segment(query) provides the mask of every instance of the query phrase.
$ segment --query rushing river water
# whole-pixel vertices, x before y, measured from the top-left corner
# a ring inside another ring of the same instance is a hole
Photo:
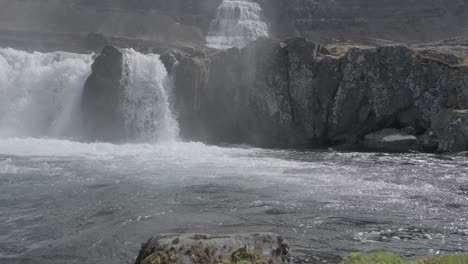
[[[132,144],[124,145],[76,143],[62,140],[38,139],[2,139],[0,143],[0,263],[130,263],[137,254],[140,244],[154,234],[173,232],[194,232],[227,233],[257,231],[271,231],[284,235],[291,243],[296,255],[315,255],[340,254],[356,250],[388,250],[405,255],[424,255],[448,252],[468,252],[468,164],[467,159],[418,154],[396,155],[365,153],[316,152],[283,150],[265,150],[252,148],[207,146],[199,143]]]

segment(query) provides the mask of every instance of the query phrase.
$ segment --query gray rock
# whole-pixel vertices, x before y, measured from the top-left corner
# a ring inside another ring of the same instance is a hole
[[[137,258],[134,264],[150,264],[155,263],[180,264],[231,263],[235,263],[242,260],[252,260],[252,258],[262,259],[263,262],[258,261],[258,263],[269,263],[273,264],[286,263],[290,263],[290,254],[287,242],[282,237],[272,233],[247,233],[245,234],[219,235],[197,234],[174,234],[160,235],[153,238],[143,245]]]
[[[437,135],[430,129],[431,130],[428,130],[422,135],[418,138],[418,148],[420,151],[427,152],[436,152],[438,148],[439,143],[439,139]]]
[[[95,60],[92,66],[92,73],[87,80],[85,84],[81,103],[82,115],[82,123],[85,133],[86,139],[92,141],[115,142],[122,141],[125,136],[124,122],[121,115],[120,108],[122,98],[123,88],[121,81],[122,77],[122,65],[123,55],[120,50],[112,46],[106,46]]]
[[[199,46],[204,45],[204,38],[218,6],[222,0],[112,0],[102,1],[80,0],[51,0],[33,1],[1,0],[0,5],[0,24],[4,29],[15,33],[8,36],[0,33],[0,44],[4,45],[13,43],[35,49],[57,44],[58,49],[77,49],[66,40],[60,40],[62,34],[70,34],[82,41],[79,35],[83,32],[96,32],[109,36],[118,36],[137,39],[133,47],[138,46],[139,41],[151,40],[163,43],[192,45]],[[408,43],[433,41],[459,36],[466,33],[468,12],[466,0],[433,0],[430,5],[424,0],[395,0],[391,1],[375,0],[256,0],[262,6],[273,38],[281,38],[300,36],[323,43],[332,43],[349,41],[371,43],[388,41]],[[27,30],[26,38],[18,42],[18,35]],[[38,36],[52,32],[61,33],[43,38]],[[438,59],[454,61],[454,58],[444,57],[435,54]]]
[[[89,33],[86,37],[84,41],[84,47],[89,50],[92,51],[99,51],[105,47],[106,46],[110,44],[108,39],[103,34],[95,33]]]
[[[270,147],[307,146],[307,133],[313,134],[313,138],[324,138],[326,127],[326,113],[333,96],[333,78],[315,80],[316,84],[312,84],[313,69],[312,64],[317,56],[322,52],[326,52],[321,45],[299,39],[292,39],[282,42],[266,39],[260,39],[241,50],[233,49],[208,55],[195,56],[185,55],[179,58],[175,72],[176,107],[178,111],[182,137],[193,140],[201,140],[213,143],[246,143],[258,146]],[[324,74],[337,69],[336,65],[330,63],[336,67],[323,67]],[[317,116],[307,113],[310,111],[316,112]],[[319,85],[327,83],[332,85]]]
[[[336,41],[344,41],[348,40],[359,41],[364,41],[369,38],[375,38],[407,42],[422,42],[458,36],[466,32],[467,22],[467,2],[462,0],[435,0],[429,5],[423,0],[406,1],[402,0],[385,1],[373,0],[259,0],[275,35],[281,37],[287,37],[294,34],[325,43]]]
[[[406,133],[417,136],[421,135],[430,128],[433,117],[443,109],[449,107],[463,108],[468,102],[468,67],[450,65],[435,59],[422,57],[415,51],[405,46],[365,47],[346,47],[339,53],[332,53],[324,47],[301,38],[293,38],[282,41],[261,39],[240,50],[236,49],[205,54],[174,53],[178,63],[171,62],[171,70],[175,74],[176,94],[176,108],[179,112],[181,130],[184,138],[191,140],[199,140],[215,143],[245,143],[263,147],[299,147],[303,148],[326,147],[336,145],[353,146],[367,134],[387,128],[404,128]]]
[[[417,139],[415,136],[407,134],[395,129],[386,129],[366,135],[362,143],[363,146],[366,150],[384,152],[406,152],[417,149]]]
[[[468,149],[468,110],[465,109],[461,110],[448,109],[444,109],[436,116],[435,116],[432,124],[432,128],[436,133],[439,138],[439,142],[438,149],[439,152],[451,152],[451,153],[464,151]]]

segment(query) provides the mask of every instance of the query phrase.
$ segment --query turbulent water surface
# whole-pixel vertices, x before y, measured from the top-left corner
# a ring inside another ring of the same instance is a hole
[[[138,144],[124,145],[75,143],[61,140],[21,139],[2,139],[0,143],[0,261],[35,260],[40,263],[130,263],[137,253],[139,245],[153,234],[169,232],[193,232],[226,233],[256,231],[272,231],[283,235],[290,240],[297,254],[337,254],[357,250],[383,249],[405,254],[425,255],[440,252],[468,252],[468,167],[465,159],[422,155],[397,155],[283,151],[207,146],[198,143]]]
[[[178,129],[170,105],[170,81],[157,55],[143,55],[131,50],[125,50],[124,70],[125,98],[122,109],[133,144],[81,143],[79,104],[85,81],[90,72],[91,55],[26,53],[9,49],[0,49],[0,257],[0,263],[90,263],[116,264],[132,262],[142,242],[154,234],[173,232],[195,232],[224,233],[270,231],[284,235],[291,243],[296,256],[342,254],[356,250],[389,250],[405,255],[424,255],[448,252],[468,252],[468,162],[463,158],[417,154],[399,155],[278,150],[267,150],[235,146],[216,147],[197,143],[185,143],[178,140]]]

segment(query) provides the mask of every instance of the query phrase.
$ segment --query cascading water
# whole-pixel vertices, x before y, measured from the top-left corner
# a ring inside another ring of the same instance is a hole
[[[30,53],[9,48],[0,50],[0,138],[23,137],[42,138],[57,138],[77,140],[83,140],[80,105],[84,85],[91,72],[92,55],[82,55],[62,52],[46,53]],[[123,50],[124,55],[122,84],[124,88],[124,94],[120,108],[124,121],[128,141],[147,142],[175,140],[178,134],[178,126],[170,108],[169,93],[172,83],[158,55],[152,54],[144,55],[133,50]]]
[[[262,10],[259,4],[250,0],[224,0],[218,8],[215,19],[211,22],[209,32],[206,38],[207,44],[210,47],[220,49],[227,49],[233,47],[241,48],[247,45],[249,42],[254,41],[259,37],[269,37],[268,27],[262,18]]]
[[[46,53],[30,53],[9,48],[0,50],[0,137],[41,137],[74,138],[79,137],[80,123],[79,105],[84,83],[91,72],[92,55],[81,55],[62,52]]]
[[[155,54],[144,55],[128,48],[124,53],[122,83],[125,88],[122,109],[127,137],[129,140],[144,141],[168,141],[177,139],[179,130],[177,122],[172,113],[170,106],[169,97],[172,85],[172,81],[169,78],[166,69],[160,60],[160,56]]]

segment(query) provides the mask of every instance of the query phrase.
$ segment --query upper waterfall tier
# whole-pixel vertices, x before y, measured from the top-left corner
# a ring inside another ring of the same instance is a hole
[[[218,8],[215,19],[211,22],[209,32],[206,38],[207,45],[214,48],[223,49],[234,47],[240,48],[255,40],[259,37],[269,37],[268,27],[262,17],[262,10],[259,4],[250,0],[224,0]]]

